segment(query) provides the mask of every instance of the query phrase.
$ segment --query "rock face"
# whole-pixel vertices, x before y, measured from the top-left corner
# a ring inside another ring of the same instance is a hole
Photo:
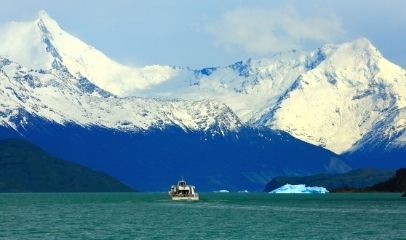
[[[389,179],[394,175],[394,171],[389,170],[371,169],[357,169],[346,173],[340,174],[320,174],[302,177],[283,177],[281,176],[273,178],[266,186],[264,190],[266,193],[280,187],[287,183],[294,184],[304,184],[312,186],[321,186],[326,188],[331,191],[337,189],[365,188],[381,182],[385,181]]]
[[[0,192],[132,192],[134,190],[108,175],[104,173],[96,172],[82,166],[59,159],[54,157],[37,147],[23,140],[8,139],[8,140],[0,140]]]
[[[383,182],[376,184],[369,188],[370,191],[387,192],[406,192],[406,168],[402,168],[404,169],[398,169],[396,172],[395,176],[384,182]]]

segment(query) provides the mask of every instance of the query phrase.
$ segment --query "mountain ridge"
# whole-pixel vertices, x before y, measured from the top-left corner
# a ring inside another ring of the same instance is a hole
[[[200,191],[212,191],[220,189],[260,191],[271,178],[277,175],[306,175],[320,172],[341,173],[351,169],[340,157],[329,151],[298,140],[283,132],[267,130],[263,131],[247,128],[243,128],[236,132],[228,132],[223,135],[216,134],[212,135],[197,131],[186,132],[178,126],[167,127],[163,129],[156,128],[145,131],[123,131],[104,128],[97,126],[84,127],[71,123],[61,125],[26,115],[28,124],[19,128],[17,132],[9,128],[0,127],[0,138],[20,138],[27,139],[56,156],[62,157],[97,171],[105,172],[140,191],[166,191],[170,183],[177,181],[179,177],[183,176],[199,187]]]
[[[268,58],[240,61],[224,67],[211,67],[195,70],[185,67],[158,66],[130,67],[115,62],[98,50],[66,32],[45,12],[40,12],[37,19],[31,22],[9,23],[0,28],[0,125],[11,127],[16,130],[28,123],[23,115],[28,114],[63,125],[74,123],[84,127],[99,127],[122,131],[146,131],[150,129],[178,127],[186,132],[201,131],[209,135],[227,135],[227,131],[237,133],[243,127],[284,131],[298,139],[327,149],[348,158],[350,163],[355,158],[364,160],[369,152],[383,152],[377,161],[382,161],[396,151],[401,157],[406,145],[404,111],[406,104],[406,71],[390,62],[365,38],[341,44],[327,44],[311,52],[305,52],[294,50],[276,54]],[[399,160],[396,164],[404,163]]]
[[[101,172],[96,172],[84,167],[52,156],[36,146],[24,140],[18,139],[5,139],[0,141],[0,192],[133,192],[134,190],[118,181],[109,175]]]
[[[147,129],[151,127],[164,127],[168,125],[177,125],[186,130],[199,130],[216,133],[227,131],[235,131],[241,124],[238,118],[226,105],[207,100],[194,101],[149,99],[136,97],[118,98],[99,88],[84,78],[76,78],[68,72],[59,69],[45,70],[31,70],[4,58],[0,59],[0,82],[2,102],[0,112],[0,123],[15,127],[15,123],[9,119],[18,115],[20,111],[25,111],[61,124],[72,121],[82,125],[100,125],[106,127],[127,130],[134,130]]]

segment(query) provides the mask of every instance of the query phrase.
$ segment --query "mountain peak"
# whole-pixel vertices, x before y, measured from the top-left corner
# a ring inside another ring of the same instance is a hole
[[[49,31],[56,32],[61,32],[61,29],[59,25],[54,19],[50,17],[46,11],[42,10],[41,10],[37,13],[37,17],[36,21],[42,32],[44,32],[48,34],[51,32]]]
[[[349,47],[350,50],[359,52],[360,51],[367,53],[369,53],[370,56],[374,56],[381,57],[382,55],[379,51],[367,38],[363,37],[350,42],[342,44],[343,47]]]
[[[346,69],[351,69],[356,72],[367,70],[364,67],[368,68],[368,71],[375,72],[378,68],[379,63],[384,58],[380,51],[366,38],[362,37],[351,41],[339,44],[327,44],[317,50],[312,54],[322,55],[324,60],[322,66],[329,71],[336,71],[342,69],[345,73]]]
[[[45,10],[39,10],[37,14],[37,19],[51,19],[51,18]]]
[[[372,46],[373,48],[373,45],[368,38],[364,37],[360,37],[360,38],[353,40],[351,43],[355,44],[353,45],[364,46],[370,47]]]

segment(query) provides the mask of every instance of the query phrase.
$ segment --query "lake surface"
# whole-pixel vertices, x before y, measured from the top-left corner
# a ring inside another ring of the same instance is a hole
[[[406,199],[397,194],[356,193],[352,194],[301,195],[281,195],[262,193],[201,193],[199,202],[171,202],[165,193],[60,193],[32,194],[0,194],[0,239],[386,239],[406,239]]]

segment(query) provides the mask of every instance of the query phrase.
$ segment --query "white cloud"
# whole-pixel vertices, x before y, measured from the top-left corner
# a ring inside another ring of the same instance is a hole
[[[301,49],[306,42],[312,41],[321,42],[333,42],[341,37],[345,33],[342,27],[342,23],[335,15],[331,14],[320,16],[300,16],[293,7],[287,7],[282,9],[274,9],[242,8],[226,12],[222,17],[220,21],[206,26],[205,30],[214,36],[215,44],[221,46],[230,51],[241,48],[248,53],[265,53],[281,51],[294,48]]]

